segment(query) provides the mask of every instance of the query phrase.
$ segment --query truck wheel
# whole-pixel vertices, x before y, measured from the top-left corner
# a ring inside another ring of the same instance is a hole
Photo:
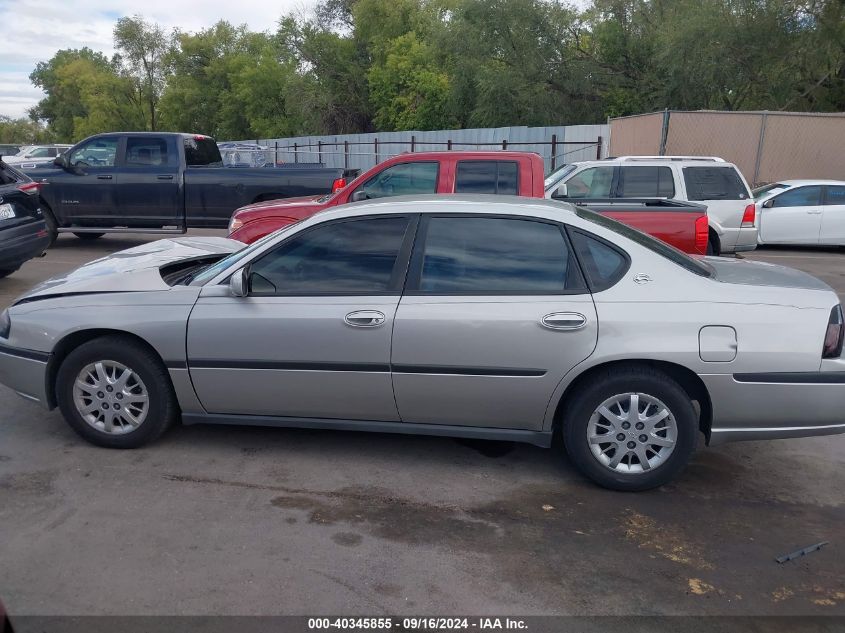
[[[95,240],[103,236],[106,233],[98,233],[78,232],[74,232],[74,235],[80,239],[86,241],[90,241]]]
[[[711,256],[719,256],[721,252],[720,242],[718,236],[712,231],[710,231],[707,245],[706,250],[706,255]]]
[[[137,342],[122,336],[106,336],[83,344],[70,353],[59,368],[56,381],[56,394],[59,407],[66,421],[83,438],[97,446],[128,449],[140,447],[158,438],[177,419],[178,407],[175,394],[167,371],[159,358],[151,351]]]
[[[622,369],[610,369],[592,377],[567,405],[562,429],[567,453],[574,464],[582,473],[603,487],[625,491],[647,490],[667,483],[685,467],[696,447],[698,432],[698,420],[689,395],[668,375],[647,367],[629,367]]]
[[[42,203],[42,211],[46,226],[49,238],[48,248],[54,244],[57,238],[58,233],[57,228],[57,223],[52,211],[45,203]]]

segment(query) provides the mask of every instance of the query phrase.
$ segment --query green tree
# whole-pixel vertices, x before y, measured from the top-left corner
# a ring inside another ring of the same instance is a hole
[[[30,118],[16,118],[0,115],[0,143],[9,144],[39,144],[49,142],[53,140],[49,130],[39,122]]]

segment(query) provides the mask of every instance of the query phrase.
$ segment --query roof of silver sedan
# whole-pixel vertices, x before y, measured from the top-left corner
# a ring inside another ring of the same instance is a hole
[[[466,213],[506,213],[518,215],[531,215],[539,210],[556,212],[574,213],[575,207],[567,202],[517,196],[489,194],[418,194],[414,195],[395,196],[357,202],[331,208],[321,213],[339,212],[345,209],[364,212],[371,209],[380,211],[387,207],[421,205],[419,211],[431,213],[443,212]]]

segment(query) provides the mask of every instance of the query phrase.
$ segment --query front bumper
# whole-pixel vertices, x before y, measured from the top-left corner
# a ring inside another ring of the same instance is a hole
[[[0,269],[16,269],[22,264],[30,259],[39,255],[47,249],[50,240],[44,219],[40,219],[0,229]]]
[[[3,343],[3,339],[0,339],[0,383],[12,389],[19,395],[25,398],[40,403],[44,408],[49,408],[46,381],[49,354],[25,349],[11,347]]]
[[[845,371],[795,374],[738,374],[700,375],[710,395],[712,407],[710,446],[730,441],[794,438],[845,433]]]

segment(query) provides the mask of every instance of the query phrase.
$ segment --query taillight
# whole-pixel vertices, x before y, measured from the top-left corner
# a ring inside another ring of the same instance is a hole
[[[755,226],[756,208],[755,204],[748,204],[745,208],[741,224],[741,228],[750,228]]]
[[[695,247],[698,252],[702,254],[706,254],[709,237],[709,224],[707,215],[703,215],[695,220]]]
[[[825,335],[822,358],[837,358],[842,354],[843,340],[843,314],[840,304],[831,309],[830,316]]]
[[[346,186],[347,182],[346,182],[345,178],[338,178],[333,181],[332,185],[331,192],[334,193],[342,189]]]
[[[242,227],[244,223],[242,219],[237,217],[237,215],[233,215],[230,221],[228,229],[228,233],[231,234],[236,230]]]
[[[38,195],[40,183],[34,182],[28,182],[17,185],[17,189],[30,195]]]

